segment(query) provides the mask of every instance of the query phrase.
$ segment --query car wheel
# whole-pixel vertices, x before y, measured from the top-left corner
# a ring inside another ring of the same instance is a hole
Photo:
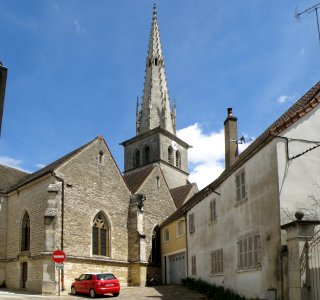
[[[119,296],[119,293],[114,293],[113,296],[115,297]]]
[[[95,298],[96,294],[93,288],[91,288],[89,292],[90,293],[90,297],[93,298]]]
[[[71,294],[74,295],[76,294],[76,291],[75,287],[72,286],[71,289]]]

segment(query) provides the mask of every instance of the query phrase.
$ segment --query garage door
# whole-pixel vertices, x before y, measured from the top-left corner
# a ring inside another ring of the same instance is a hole
[[[181,284],[181,279],[185,278],[186,276],[186,271],[185,273],[186,268],[185,263],[185,252],[170,256],[169,257],[169,275],[170,273],[169,279],[169,283],[174,284]]]

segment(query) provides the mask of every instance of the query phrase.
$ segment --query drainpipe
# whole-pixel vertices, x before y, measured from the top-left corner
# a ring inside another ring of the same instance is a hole
[[[60,246],[60,250],[62,250],[63,252],[64,246],[64,190],[65,184],[64,180],[56,175],[54,171],[53,173],[52,173],[55,178],[62,183],[61,200],[61,235]],[[61,272],[61,291],[64,291],[64,269],[62,269]]]
[[[188,258],[188,233],[187,228],[188,230],[187,221],[187,211],[184,212],[185,223],[185,227],[186,243],[186,272],[187,270],[186,274],[187,272],[186,276],[187,274],[187,278],[189,274],[188,269],[188,264],[189,266],[188,261],[189,263]]]

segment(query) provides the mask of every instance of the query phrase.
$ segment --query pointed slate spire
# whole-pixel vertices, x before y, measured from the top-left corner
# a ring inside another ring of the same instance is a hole
[[[142,102],[141,114],[139,114],[139,127],[136,134],[140,134],[159,126],[165,129],[171,133],[175,134],[175,128],[172,117],[172,113],[170,107],[170,102],[164,65],[159,29],[157,19],[157,12],[156,5],[154,2],[152,23],[150,35],[148,54],[147,56],[144,87]]]

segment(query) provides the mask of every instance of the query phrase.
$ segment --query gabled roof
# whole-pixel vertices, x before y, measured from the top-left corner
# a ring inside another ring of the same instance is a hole
[[[155,167],[155,165],[149,165],[144,168],[129,173],[124,175],[123,178],[129,189],[132,194],[136,193],[136,192],[141,186],[147,178],[151,173]]]
[[[9,188],[6,192],[9,192],[24,185],[45,175],[53,172],[59,167],[66,162],[79,153],[85,148],[94,142],[98,139],[102,139],[102,137],[100,136],[93,139],[93,140],[78,148],[69,153],[43,168],[37,171],[22,178],[14,185]]]
[[[169,223],[179,217],[183,216],[185,213],[210,194],[216,191],[223,181],[227,178],[238,168],[242,166],[242,164],[251,158],[281,132],[290,126],[309,112],[320,103],[320,80],[303,96],[294,104],[270,126],[247,148],[239,155],[239,159],[229,168],[224,170],[218,178],[201,190],[180,207],[180,208],[165,220],[161,225],[162,226]]]
[[[18,183],[23,178],[29,175],[28,173],[9,167],[8,166],[0,165],[0,193],[3,192],[4,192],[14,185]]]
[[[192,189],[194,185],[189,183],[190,184],[188,184],[171,189],[170,192],[175,204],[176,208],[179,209],[182,205],[186,199]]]

